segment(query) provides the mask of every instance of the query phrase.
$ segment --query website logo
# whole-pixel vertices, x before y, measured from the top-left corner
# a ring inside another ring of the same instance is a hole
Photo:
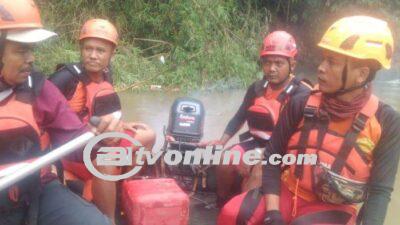
[[[88,144],[85,147],[83,154],[84,163],[89,171],[95,176],[102,179],[110,181],[116,181],[128,178],[138,173],[141,169],[143,164],[139,165],[138,164],[125,174],[118,175],[114,175],[104,174],[97,170],[93,164],[91,156],[93,151],[98,143],[105,139],[110,138],[115,138],[126,139],[131,143],[133,147],[138,147],[140,151],[144,151],[144,148],[141,143],[130,136],[128,134],[116,132],[107,132],[99,135],[90,140]],[[133,157],[132,159],[133,151],[132,147],[123,148],[125,147],[100,147],[97,152],[97,155],[95,159],[98,166],[133,166]]]
[[[317,165],[317,154],[300,154],[296,155],[290,154],[271,154],[273,155],[264,154],[265,148],[257,148],[243,152],[234,149],[228,150],[224,150],[222,146],[208,146],[204,149],[199,148],[192,151],[188,151],[184,152],[172,149],[165,151],[159,151],[151,152],[146,150],[139,141],[125,133],[113,132],[102,134],[93,138],[86,146],[84,150],[84,162],[89,171],[95,176],[102,179],[110,181],[116,181],[128,178],[138,173],[142,168],[145,163],[149,165],[155,165],[159,160],[163,160],[166,164],[171,166],[184,165],[238,165],[242,163],[251,166],[259,164],[264,165]],[[98,166],[133,166],[130,171],[120,175],[114,175],[104,174],[96,169],[92,162],[92,153],[98,143],[107,138],[116,138],[125,139],[130,142],[132,147],[100,147],[96,153],[95,161]],[[132,159],[136,159],[134,163]]]

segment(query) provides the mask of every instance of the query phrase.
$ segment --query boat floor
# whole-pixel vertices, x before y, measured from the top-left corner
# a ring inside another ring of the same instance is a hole
[[[189,225],[215,225],[219,211],[219,210],[216,206],[216,195],[213,193],[209,193],[205,192],[203,193],[197,193],[191,197],[190,210],[190,214]]]

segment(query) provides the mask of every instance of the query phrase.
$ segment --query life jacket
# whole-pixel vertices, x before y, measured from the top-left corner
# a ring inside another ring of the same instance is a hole
[[[108,81],[103,81],[99,83],[91,82],[85,85],[86,98],[85,111],[87,111],[87,114],[77,113],[83,116],[81,121],[87,123],[91,116],[101,116],[109,114],[121,110],[121,106],[119,98],[113,87]]]
[[[248,108],[246,117],[249,131],[239,136],[242,141],[252,136],[253,138],[262,142],[269,140],[271,136],[273,130],[278,120],[281,111],[283,107],[287,102],[290,98],[292,94],[296,92],[300,85],[303,85],[307,87],[311,88],[307,83],[296,77],[292,77],[291,80],[287,86],[277,93],[273,93],[269,87],[268,89],[268,81],[264,79],[256,82],[255,87],[256,98],[255,99],[253,105]]]
[[[84,81],[79,81],[75,92],[72,97],[68,102],[71,107],[77,114],[83,123],[87,124],[91,116],[102,116],[121,110],[118,96],[109,82],[103,81],[99,83],[91,82],[85,84]],[[89,172],[84,164],[78,162],[74,162],[66,160],[61,160],[64,170],[64,177],[66,185],[72,189],[75,193],[79,194],[88,201],[91,201],[93,197],[91,190],[92,182],[92,176]],[[85,182],[82,187],[81,181]],[[81,106],[76,107],[77,105]]]
[[[40,141],[40,131],[35,121],[31,103],[22,99],[20,95],[13,93],[0,105],[0,128],[1,150],[0,164],[21,162],[28,159],[34,157],[35,153],[39,152],[41,148]]]
[[[82,122],[86,124],[91,116],[103,116],[121,110],[121,106],[119,98],[112,85],[112,72],[109,70],[104,73],[104,81],[99,83],[93,82],[90,79],[85,73],[81,65],[79,64],[65,64],[63,65],[59,65],[57,71],[48,79],[51,81],[59,88],[66,98],[71,109],[78,115]],[[94,196],[91,191],[92,181],[92,176],[83,163],[66,160],[61,160],[64,169],[63,174],[65,184],[72,190],[90,202]]]
[[[91,116],[101,116],[121,110],[121,106],[119,98],[112,85],[112,73],[108,68],[104,75],[104,81],[98,83],[92,82],[88,76],[85,73],[80,64],[68,64],[64,65],[59,65],[57,71],[48,79],[51,81],[57,86],[67,99],[70,106],[78,115],[83,122],[86,124]]]
[[[12,90],[6,90],[10,91],[8,96],[0,101],[0,170],[10,167],[17,163],[28,162],[41,155],[49,147],[48,134],[41,131],[35,119],[33,105],[36,96],[40,93],[44,78],[40,75],[31,74],[28,82],[20,85]],[[39,172],[21,181],[9,189],[9,198],[13,201],[19,201],[19,193],[24,193],[40,186],[40,177],[51,171],[47,166]]]
[[[282,174],[282,180],[287,184],[289,189],[297,195],[309,201],[316,200],[317,196],[314,193],[318,192],[316,184],[320,178],[317,174],[321,166],[328,169],[331,173],[336,174],[347,181],[353,182],[359,184],[366,183],[370,176],[370,171],[373,163],[372,159],[374,150],[379,141],[381,134],[381,128],[375,116],[379,103],[377,96],[372,95],[366,104],[356,116],[346,121],[332,121],[324,110],[320,108],[322,96],[321,92],[310,94],[304,110],[304,116],[296,131],[289,140],[287,153],[296,155],[301,154],[317,154],[318,160],[317,165],[290,165],[288,169]]]

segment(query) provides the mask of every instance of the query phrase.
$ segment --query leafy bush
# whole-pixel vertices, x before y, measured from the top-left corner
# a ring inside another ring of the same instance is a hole
[[[316,58],[315,44],[328,25],[339,16],[371,11],[377,14],[378,10],[383,15],[391,15],[392,22],[399,18],[400,5],[396,1],[360,0],[350,2],[345,0],[333,1],[307,0],[303,1],[293,0],[273,0],[269,1],[257,0],[97,0],[37,0],[46,26],[59,33],[59,39],[42,45],[38,52],[37,66],[47,73],[51,73],[57,63],[75,61],[79,60],[77,40],[80,27],[86,19],[98,17],[111,20],[118,27],[122,39],[113,63],[117,86],[122,89],[133,86],[142,87],[151,84],[158,84],[166,87],[187,89],[198,88],[214,89],[219,88],[244,87],[257,77],[259,70],[257,63],[259,49],[262,39],[269,30],[286,29],[294,34],[300,47],[300,66],[305,67],[314,67]],[[166,60],[165,65],[159,60],[162,55]]]

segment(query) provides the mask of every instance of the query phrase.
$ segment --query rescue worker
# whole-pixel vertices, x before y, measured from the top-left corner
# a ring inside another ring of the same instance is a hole
[[[89,130],[70,109],[64,97],[52,83],[46,80],[44,76],[34,70],[33,65],[35,59],[33,53],[35,45],[57,34],[43,29],[39,11],[33,0],[0,0],[0,56],[1,60],[0,87],[0,168],[6,168],[13,164],[32,159],[43,153],[42,151],[62,145],[77,136]],[[7,189],[0,192],[0,224],[14,225],[27,224],[52,225],[50,224],[71,225],[81,224],[104,225],[112,224],[110,220],[93,205],[81,199],[61,184],[55,175],[47,167],[40,172],[33,174]],[[118,123],[116,119],[106,118],[98,126],[98,132],[112,131]],[[73,157],[82,159],[82,151],[77,151]]]
[[[118,32],[114,25],[108,21],[103,19],[92,19],[85,22],[81,29],[79,39],[81,58],[81,62],[65,65],[58,69],[49,79],[57,86],[67,99],[70,106],[77,114],[84,123],[88,123],[88,119],[92,116],[109,117],[115,113],[121,111],[121,107],[119,98],[113,87],[111,69],[110,63],[118,44]],[[114,219],[115,215],[116,201],[116,184],[113,182],[108,182],[96,177],[91,176],[84,165],[64,160],[63,165],[65,170],[64,174],[67,181],[67,185],[74,187],[73,179],[77,179],[85,181],[85,186],[83,195],[86,199],[94,202],[105,214]],[[147,150],[151,150],[155,141],[155,133],[150,127],[143,123],[122,123],[126,133],[128,133],[141,143]],[[114,174],[122,172],[111,167],[103,168],[105,173]],[[110,146],[115,146],[122,143],[106,143]]]
[[[239,136],[241,142],[230,149],[232,151],[239,151],[241,155],[246,151],[258,148],[263,149],[271,137],[272,131],[278,119],[281,110],[291,96],[299,92],[307,92],[312,88],[299,79],[294,77],[293,73],[296,63],[295,57],[298,51],[294,38],[288,33],[284,31],[276,31],[269,34],[264,40],[259,56],[261,65],[264,75],[262,79],[255,82],[248,88],[243,101],[237,112],[229,122],[221,138],[218,140],[202,143],[201,146],[212,145],[220,145],[225,146],[228,141],[239,131],[247,120],[249,131]],[[239,166],[233,165],[221,165],[216,168],[217,178],[217,204],[220,208],[237,190],[246,191],[261,185],[261,165],[257,165],[253,167],[245,165],[241,162]],[[239,175],[242,179],[241,184],[238,185]]]
[[[372,94],[372,81],[380,68],[390,69],[393,50],[393,38],[390,29],[385,21],[367,16],[352,16],[339,19],[326,31],[318,45],[322,49],[323,57],[318,69],[318,89],[309,94],[303,94],[296,96],[287,104],[273,133],[271,148],[267,148],[265,156],[291,154],[316,154],[318,162],[314,165],[306,164],[282,166],[268,164],[264,166],[262,191],[255,189],[234,198],[220,213],[218,224],[242,224],[295,225],[338,224],[349,225],[356,224],[356,219],[364,225],[383,225],[397,170],[400,152],[397,148],[400,144],[400,116],[395,110]],[[357,203],[364,203],[359,213]],[[240,205],[241,200],[248,203]]]

